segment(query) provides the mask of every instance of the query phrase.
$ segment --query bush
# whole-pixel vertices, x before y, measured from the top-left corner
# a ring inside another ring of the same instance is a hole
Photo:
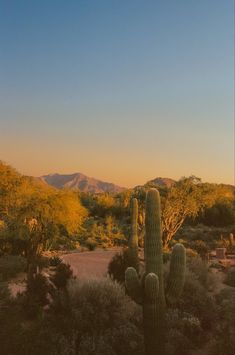
[[[22,295],[22,305],[26,315],[28,318],[32,319],[34,318],[41,313],[43,307],[49,303],[48,297],[49,287],[48,281],[46,277],[39,273],[40,274],[29,274],[28,277],[26,284],[26,289],[25,294]]]
[[[214,325],[216,321],[216,311],[214,298],[208,294],[207,288],[200,283],[200,278],[191,271],[187,269],[186,273],[185,284],[182,296],[181,297],[177,304],[177,306],[179,309],[192,315],[200,320],[202,328],[208,332]]]
[[[7,255],[8,256],[4,256],[0,257],[0,282],[2,278],[2,280],[5,281],[15,276],[17,273],[25,271],[26,265],[26,261],[23,257],[19,256]]]
[[[129,249],[124,249],[120,252],[115,254],[111,260],[108,266],[108,274],[112,279],[117,281],[121,283],[125,283],[125,272],[127,268],[128,267],[132,266],[133,267],[139,272],[139,260],[137,256],[137,258],[131,253],[130,253]]]
[[[77,355],[143,355],[143,340],[141,328],[141,309],[125,295],[123,288],[109,279],[83,281],[73,280],[69,281],[68,292],[57,291],[52,303],[49,309],[41,319],[37,319],[27,332],[27,336],[21,339],[21,343],[25,352],[19,352],[20,355],[28,355],[32,354],[41,355]],[[17,353],[10,352],[6,355],[16,355]]]
[[[186,251],[186,256],[188,261],[188,258],[193,258],[198,256],[198,253],[194,250],[190,248],[187,248]]]
[[[2,314],[4,311],[5,305],[10,299],[10,292],[8,288],[7,283],[1,282],[0,283],[0,316],[2,316]]]
[[[228,285],[232,287],[235,287],[235,268],[233,268],[229,270],[226,276],[226,278],[224,282]]]
[[[202,221],[205,225],[212,226],[222,227],[227,226],[234,224],[235,220],[234,206],[230,203],[226,202],[219,202],[210,208],[209,208],[204,211],[204,215],[202,219]]]
[[[97,243],[95,239],[89,238],[88,238],[85,243],[85,245],[90,251],[94,251],[96,249],[97,245]]]
[[[224,289],[217,295],[217,299],[218,305],[217,312],[220,320],[217,325],[217,329],[214,338],[215,340],[211,350],[211,354],[216,355],[224,354],[227,355],[233,355],[235,352],[235,295],[233,289]]]
[[[197,240],[190,243],[190,247],[194,250],[199,254],[201,258],[207,260],[208,258],[209,249],[207,245],[204,241],[200,240]]]
[[[177,309],[169,309],[167,313],[166,319],[167,329],[167,338],[166,343],[167,355],[173,355],[177,353],[185,355],[189,354],[191,350],[196,348],[200,345],[201,339],[203,332],[200,323],[199,319],[188,313],[181,311]]]
[[[60,263],[56,268],[55,273],[50,279],[58,289],[65,289],[67,285],[69,279],[73,277],[73,272],[69,264]]]
[[[209,265],[198,256],[193,258],[189,259],[187,265],[188,265],[188,269],[193,272],[193,273],[202,286],[206,288],[207,290],[212,288],[211,287],[215,285],[216,280],[214,275],[209,267]]]
[[[84,281],[72,280],[69,285],[68,290],[72,307],[75,317],[75,326],[77,327],[80,337],[78,353],[85,355],[95,354],[100,355],[106,354],[121,355],[142,354],[143,346],[143,340],[139,329],[137,320],[141,311],[139,307],[128,298],[120,285],[109,279],[103,279],[101,280],[94,280]]]
[[[49,265],[53,267],[55,267],[62,263],[62,259],[61,258],[57,256],[54,256],[50,258],[49,261]]]

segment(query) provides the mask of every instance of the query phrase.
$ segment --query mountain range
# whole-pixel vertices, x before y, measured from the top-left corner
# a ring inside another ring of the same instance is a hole
[[[102,193],[107,192],[114,193],[118,193],[126,189],[116,185],[112,183],[102,181],[85,175],[81,173],[68,174],[64,175],[55,173],[57,174],[52,174],[41,176],[40,179],[50,185],[56,188],[61,189],[65,188],[67,189],[76,190],[84,192],[97,193]]]
[[[61,174],[55,173],[57,174],[52,174],[41,176],[40,180],[56,188],[61,189],[65,188],[67,189],[76,190],[84,192],[97,193],[102,193],[106,192],[113,193],[117,193],[122,192],[126,188],[108,182],[104,182],[95,178],[89,177],[81,173],[67,174]],[[165,178],[158,177],[158,178],[152,180],[147,183],[153,183],[157,185],[162,187],[164,186],[169,187],[175,182],[173,179]]]

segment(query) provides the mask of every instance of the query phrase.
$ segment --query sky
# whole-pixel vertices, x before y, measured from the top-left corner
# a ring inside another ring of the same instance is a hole
[[[0,0],[0,159],[12,165],[23,174],[38,176],[51,173],[71,173],[78,172],[123,186],[131,187],[145,182],[158,176],[178,179],[183,176],[196,175],[204,181],[234,184],[234,0],[228,0],[68,0]]]

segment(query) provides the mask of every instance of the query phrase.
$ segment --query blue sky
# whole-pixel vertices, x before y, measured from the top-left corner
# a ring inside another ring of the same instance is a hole
[[[23,173],[37,175],[54,172],[69,173],[76,171],[131,187],[157,176],[167,176],[175,178],[185,175],[195,174],[208,181],[234,183],[234,5],[232,0],[181,0],[177,1],[123,0],[62,0],[18,1],[0,0],[0,158],[13,165]]]

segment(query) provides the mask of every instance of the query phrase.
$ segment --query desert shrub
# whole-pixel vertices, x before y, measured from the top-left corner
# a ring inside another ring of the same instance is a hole
[[[6,304],[10,299],[10,291],[9,291],[7,283],[3,282],[0,282],[0,315],[1,317],[3,312],[4,312]]]
[[[212,273],[208,269],[207,265],[202,261],[200,257],[195,258],[191,258],[191,260],[188,260],[185,276],[185,283],[182,295],[176,304],[175,307],[179,309],[180,312],[184,312],[189,314],[193,317],[198,318],[200,322],[202,329],[208,331],[213,328],[216,321],[216,306],[214,297],[208,291],[211,287],[216,282]],[[165,264],[164,271],[165,275],[164,279],[167,280],[167,275],[169,271],[169,264]],[[202,341],[206,341],[205,337]]]
[[[21,308],[15,300],[11,298],[6,285],[0,284],[0,342],[1,346],[0,353],[4,355],[25,355],[24,351],[24,343],[25,345],[23,322]]]
[[[39,273],[34,275],[29,275],[26,284],[26,294],[30,297],[35,297],[39,304],[43,306],[43,305],[47,304],[48,300],[47,301],[48,283],[47,278],[43,275]]]
[[[186,251],[187,260],[190,258],[197,257],[198,255],[198,253],[194,250],[190,248],[187,248]]]
[[[200,344],[203,332],[200,323],[199,319],[185,312],[183,312],[177,309],[169,309],[166,316],[167,337],[166,340],[166,355],[174,355],[177,353],[184,355],[188,355],[192,350],[197,348]]]
[[[232,203],[226,202],[219,202],[212,206],[212,207],[205,210],[203,218],[201,219],[204,224],[210,226],[214,226],[221,227],[228,226],[234,224],[235,220],[234,205],[233,207]]]
[[[95,250],[97,246],[97,243],[95,239],[89,238],[88,238],[85,243],[85,246],[91,251]]]
[[[8,255],[0,257],[0,280],[7,280],[13,277],[18,273],[24,271],[26,267],[26,261],[23,257],[19,256]]]
[[[188,265],[188,269],[193,272],[195,276],[199,281],[201,285],[207,289],[211,289],[211,288],[214,284],[216,281],[215,277],[216,277],[212,272],[207,263],[198,256],[193,258],[189,259],[187,265]]]
[[[120,252],[115,254],[111,260],[108,266],[108,273],[111,278],[121,283],[124,283],[125,279],[125,272],[127,268],[128,267],[132,266],[133,267],[137,270],[138,273],[139,269],[139,259],[132,253],[130,253],[129,249],[124,249]]]
[[[207,245],[204,241],[200,240],[196,240],[190,243],[190,247],[198,253],[202,259],[207,259],[209,251],[209,249]]]
[[[32,319],[39,315],[42,311],[42,308],[49,303],[48,297],[49,287],[48,281],[46,277],[39,273],[37,274],[28,274],[28,276],[26,284],[26,290],[24,294],[20,297],[22,301],[22,306],[25,313],[28,318]]]
[[[24,340],[26,349],[24,354],[49,355],[53,354],[60,355],[111,355],[143,355],[143,340],[141,328],[141,309],[127,297],[122,287],[109,279],[82,281],[73,279],[69,283],[67,293],[57,290],[55,296],[49,309],[41,319],[37,319],[27,336],[27,341]]]
[[[143,347],[141,334],[135,317],[139,316],[140,309],[126,296],[124,291],[120,285],[109,279],[96,280],[84,281],[72,280],[69,285],[68,290],[70,296],[70,300],[75,317],[75,325],[80,336],[78,354],[112,354],[116,355],[137,354],[141,354]]]
[[[230,269],[227,273],[226,278],[224,282],[228,285],[234,287],[235,287],[235,268]]]
[[[216,321],[216,315],[215,302],[213,297],[209,295],[206,287],[200,282],[200,278],[193,272],[189,270],[186,270],[185,284],[182,296],[181,297],[177,304],[179,309],[192,315],[200,320],[202,328],[208,331],[212,328]]]
[[[218,306],[217,311],[219,318],[219,322],[217,323],[217,327],[215,335],[215,340],[211,350],[211,354],[216,355],[224,354],[227,355],[233,355],[235,352],[235,294],[233,289],[223,289],[217,296],[217,302]]]
[[[56,268],[55,273],[50,279],[58,289],[65,289],[67,285],[69,279],[73,277],[73,272],[69,264],[59,263]]]
[[[167,355],[178,353],[187,355],[192,349],[197,348],[200,344],[203,332],[199,319],[195,317],[188,313],[181,311],[178,309],[169,309],[166,316],[167,336],[167,341],[166,345],[167,351]]]
[[[49,265],[53,267],[55,267],[62,263],[62,259],[61,258],[57,256],[54,256],[50,258],[49,261]]]
[[[169,355],[174,355],[178,353],[184,355],[188,355],[190,349],[191,351],[192,347],[190,340],[176,328],[172,328],[168,331],[167,335],[166,350],[166,354]]]

